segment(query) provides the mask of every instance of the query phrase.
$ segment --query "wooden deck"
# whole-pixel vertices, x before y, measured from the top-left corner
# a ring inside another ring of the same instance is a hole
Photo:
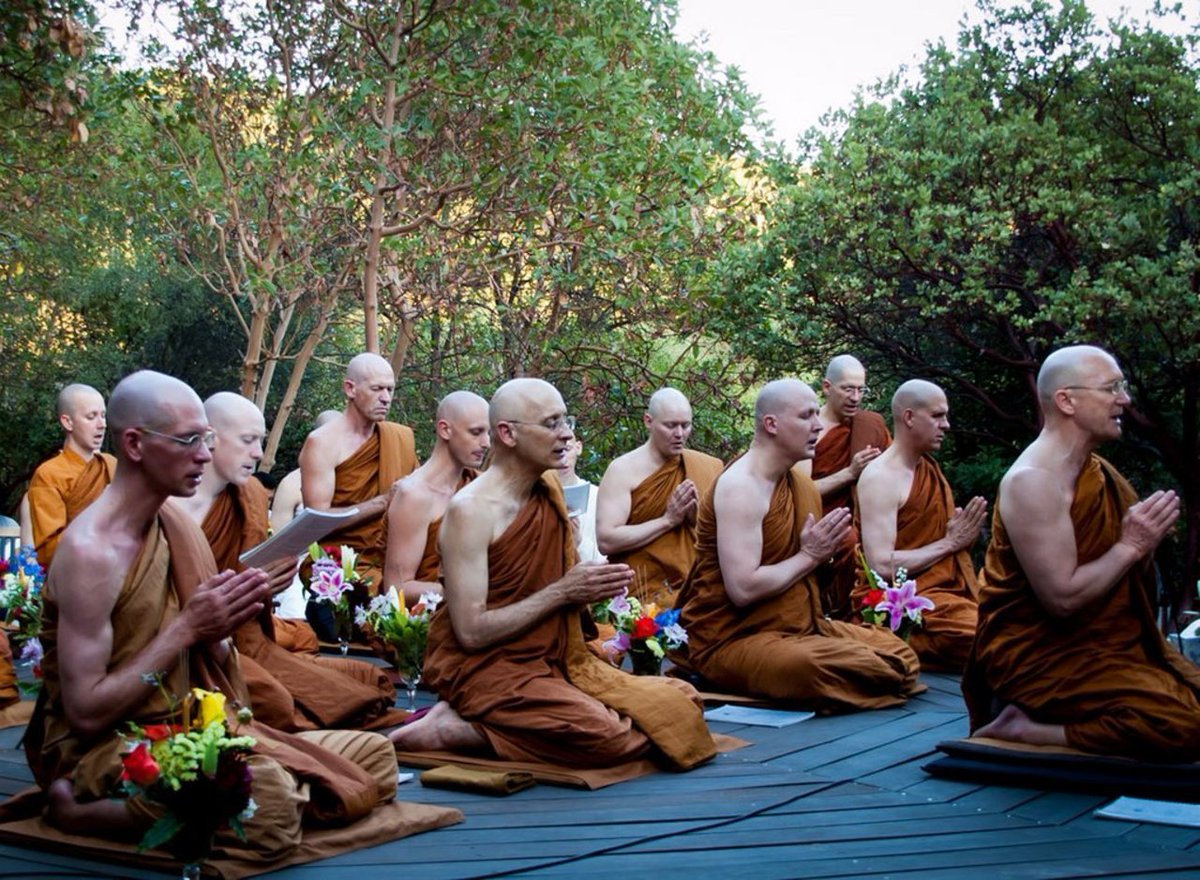
[[[1195,877],[1200,873],[1200,831],[1097,819],[1091,812],[1109,798],[949,782],[930,778],[921,769],[939,740],[965,735],[966,719],[954,677],[927,674],[930,690],[904,708],[814,719],[781,729],[713,724],[715,730],[748,739],[754,744],[687,774],[658,774],[590,793],[542,785],[503,799],[426,789],[414,781],[400,787],[403,799],[459,806],[468,818],[461,825],[316,863],[275,872],[269,877],[345,880],[522,876],[552,878],[661,876],[670,877],[918,877],[928,880],[986,875],[998,878]],[[50,852],[0,845],[0,877],[158,877],[162,874],[111,867]],[[0,731],[0,795],[6,796],[31,782],[23,757],[15,748],[20,730]]]

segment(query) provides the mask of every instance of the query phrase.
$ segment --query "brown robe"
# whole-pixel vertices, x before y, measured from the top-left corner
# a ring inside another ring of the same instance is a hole
[[[661,608],[672,607],[675,597],[686,578],[694,557],[695,527],[690,524],[682,524],[639,548],[609,555],[609,563],[627,563],[636,573],[629,593],[644,601],[654,602]],[[699,497],[703,497],[722,470],[723,464],[719,459],[695,450],[685,450],[680,457],[670,459],[632,490],[629,524],[639,524],[662,516],[676,487],[688,478],[695,483]]]
[[[11,646],[6,632],[0,628],[0,709],[20,701],[20,695]]]
[[[745,607],[736,606],[728,597],[720,570],[714,502],[715,486],[702,500],[697,525],[697,558],[677,602],[688,637],[686,663],[723,691],[804,704],[822,713],[899,705],[918,689],[919,664],[914,650],[888,630],[827,620],[823,614],[814,575],[806,576],[780,594]],[[778,482],[762,525],[762,565],[772,565],[799,553],[801,530],[808,514],[821,515],[821,500],[812,480],[793,469]]]
[[[382,668],[360,661],[295,653],[278,644],[279,621],[265,608],[259,619],[247,622],[235,634],[235,642],[242,655],[242,668],[256,714],[263,721],[281,730],[311,730],[319,728],[368,727],[397,723],[403,718],[390,714],[396,691]],[[230,485],[217,497],[204,520],[203,531],[219,568],[241,569],[238,554],[264,541],[267,533],[267,492],[260,482],[252,479],[240,487]],[[315,634],[304,624],[315,644]]]
[[[924,625],[913,632],[909,641],[921,660],[922,668],[961,673],[973,644],[977,620],[978,586],[969,549],[948,556],[910,577],[916,581],[918,594],[935,602],[935,609],[923,612]],[[955,509],[953,493],[938,464],[930,456],[922,456],[917,465],[909,495],[897,514],[896,550],[919,548],[942,538]],[[875,584],[867,584],[864,577],[860,577],[851,598],[857,620],[861,618],[862,600]]]
[[[107,453],[98,453],[86,461],[72,450],[65,447],[56,455],[39,466],[32,477],[28,493],[35,548],[39,562],[48,570],[59,540],[67,525],[94,500],[112,480],[116,464],[115,458]]]
[[[335,469],[335,491],[330,505],[335,508],[349,507],[387,493],[395,482],[411,473],[418,465],[413,430],[406,426],[389,422],[380,422],[371,438]],[[322,540],[323,545],[347,545],[359,553],[358,572],[370,579],[376,593],[387,588],[382,582],[387,540],[386,513],[332,533]]]
[[[1157,626],[1153,607],[1155,578],[1150,560],[1139,561],[1108,593],[1066,618],[1053,617],[1042,606],[1024,574],[1007,535],[997,502],[981,585],[978,632],[962,685],[973,729],[990,721],[1003,704],[1017,704],[1035,721],[1064,725],[1069,746],[1084,751],[1154,761],[1200,761],[1200,671],[1163,638]],[[1138,497],[1130,485],[1108,462],[1093,454],[1078,478],[1070,514],[1074,526],[1078,564],[1083,565],[1105,554],[1120,537],[1122,517]]]
[[[427,529],[427,539],[422,558],[415,573],[414,580],[427,583],[441,583],[441,557],[438,542],[442,517],[438,517],[430,523]],[[478,476],[478,472],[471,468],[464,468],[455,491],[460,490]]]
[[[812,477],[814,481],[836,473],[849,465],[853,456],[870,445],[882,450],[889,448],[892,439],[884,419],[874,411],[860,410],[851,420],[850,425],[839,424],[828,430],[818,443],[812,463]],[[817,577],[824,609],[834,620],[853,620],[856,609],[850,598],[859,573],[859,532],[853,527],[830,562],[819,567]],[[840,506],[854,510],[856,487],[852,482],[822,498],[823,509],[827,512]]]
[[[580,768],[612,766],[656,752],[675,769],[689,769],[715,756],[715,746],[703,718],[698,697],[692,687],[658,677],[634,677],[590,655],[584,644],[577,607],[558,609],[512,640],[471,652],[459,645],[444,607],[435,612],[423,674],[432,688],[485,737],[498,757],[507,760],[544,762]],[[543,478],[515,520],[488,549],[488,607],[504,607],[530,596],[561,577],[574,560],[573,536],[557,482]]]
[[[185,514],[166,505],[162,508],[126,578],[113,609],[110,669],[129,664],[178,614],[199,583],[217,571],[203,534]],[[37,783],[46,789],[56,778],[72,778],[77,798],[90,801],[112,796],[121,772],[122,737],[116,729],[88,740],[71,729],[63,706],[57,652],[57,612],[53,571],[46,586],[46,612],[42,636],[46,649],[43,687],[25,738],[26,754]],[[305,817],[323,824],[345,824],[365,816],[377,804],[390,797],[385,779],[361,768],[358,764],[296,735],[274,730],[257,719],[240,729],[256,737],[255,756],[270,759],[290,772],[290,788],[263,787],[256,772],[254,797],[266,801],[293,798],[297,782],[309,784],[311,799],[304,809]],[[220,663],[207,645],[186,651],[186,658],[167,673],[160,688],[146,687],[144,702],[127,719],[143,725],[176,720],[162,692],[181,697],[193,686],[225,692],[231,714],[248,700],[234,651]]]

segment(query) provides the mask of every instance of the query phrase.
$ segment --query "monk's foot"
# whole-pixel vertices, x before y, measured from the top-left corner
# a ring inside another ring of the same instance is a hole
[[[73,793],[73,787],[70,781],[66,779],[60,779],[53,781],[47,791],[47,803],[44,814],[47,822],[55,827],[65,831],[73,831],[77,829],[81,820],[80,811],[80,805]]]
[[[47,789],[47,805],[43,815],[49,824],[64,831],[121,840],[138,840],[149,824],[134,817],[123,799],[106,799],[95,801],[81,802],[75,797],[72,783],[66,779],[57,779]]]
[[[481,749],[487,746],[486,739],[469,723],[464,720],[447,702],[439,701],[426,715],[391,732],[388,736],[399,751],[415,751],[446,750],[452,751]]]
[[[1034,721],[1018,706],[1011,704],[1006,706],[992,721],[971,733],[973,737],[985,737],[1009,741],[1041,745],[1066,745],[1065,728],[1061,725],[1052,725]]]

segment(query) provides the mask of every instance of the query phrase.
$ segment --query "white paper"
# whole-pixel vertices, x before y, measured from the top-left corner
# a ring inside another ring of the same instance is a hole
[[[1195,827],[1200,828],[1200,804],[1161,801],[1129,797],[1121,797],[1106,806],[1097,809],[1094,814],[1099,817],[1137,822]]]
[[[809,711],[790,711],[770,709],[733,704],[728,704],[723,706],[705,711],[704,716],[706,720],[776,728],[780,728],[804,721],[814,717],[816,713]]]
[[[415,773],[411,772],[399,771],[398,773],[397,784],[403,784],[412,780],[415,778]]]
[[[318,541],[358,514],[358,508],[351,508],[335,511],[322,511],[304,508],[277,533],[262,543],[240,555],[239,561],[250,567],[266,565],[281,559],[296,557],[306,552],[312,543]]]
[[[577,516],[586,512],[589,506],[590,490],[590,484],[585,481],[575,485],[564,488],[564,499],[570,515]]]

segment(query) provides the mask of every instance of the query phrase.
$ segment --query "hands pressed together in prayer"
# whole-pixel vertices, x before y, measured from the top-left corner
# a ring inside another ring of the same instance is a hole
[[[216,642],[229,636],[242,625],[258,615],[270,598],[269,579],[266,572],[255,568],[249,568],[239,573],[227,570],[211,577],[200,584],[181,612],[194,636],[193,643]]]
[[[818,520],[812,514],[808,515],[800,537],[800,549],[820,564],[832,557],[845,538],[851,527],[852,515],[848,508],[835,508]]]
[[[622,563],[583,562],[572,567],[555,585],[566,604],[589,604],[620,595],[632,583],[634,572],[632,568]]]
[[[669,499],[665,515],[669,522],[674,526],[694,522],[697,514],[699,500],[697,488],[692,480],[688,479],[681,482],[675,489]]]
[[[1146,556],[1153,552],[1175,523],[1181,513],[1181,504],[1178,495],[1172,490],[1159,490],[1128,508],[1123,518],[1120,542],[1130,546],[1137,552],[1139,558]]]
[[[974,496],[964,508],[957,508],[947,523],[945,539],[951,545],[952,553],[972,547],[980,535],[987,512],[987,501],[979,496]]]

